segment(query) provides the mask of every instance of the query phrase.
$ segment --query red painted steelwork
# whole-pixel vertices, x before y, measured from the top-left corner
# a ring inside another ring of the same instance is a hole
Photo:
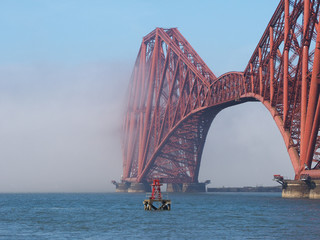
[[[159,179],[155,179],[153,180],[152,189],[152,194],[150,198],[151,199],[156,200],[160,200],[162,199],[161,192],[161,186],[160,181]]]
[[[249,101],[261,101],[272,115],[283,137],[297,178],[306,171],[314,178],[320,178],[320,172],[311,162],[320,162],[320,145],[319,124],[320,100],[319,96],[320,72],[320,41],[319,0],[281,0],[252,56],[244,72],[229,72],[217,78],[177,29],[156,29],[144,38],[134,68],[129,89],[129,97],[123,132],[123,180],[134,182],[150,182],[157,177],[168,183],[179,183],[198,182],[198,177],[201,157],[207,133],[214,118],[224,108]]]

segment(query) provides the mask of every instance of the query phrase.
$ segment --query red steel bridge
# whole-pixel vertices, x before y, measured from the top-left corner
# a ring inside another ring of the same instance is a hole
[[[307,173],[313,179],[320,178],[320,134],[319,130],[320,114],[320,47],[319,0],[281,0],[243,72],[228,72],[219,77],[215,75],[176,28],[167,29],[157,28],[144,37],[136,60],[130,83],[128,102],[123,128],[123,181],[137,183],[150,182],[155,178],[161,178],[164,183],[197,183],[201,158],[207,133],[213,120],[219,112],[225,108],[250,101],[260,101],[270,112],[282,135],[294,169],[296,180]]]

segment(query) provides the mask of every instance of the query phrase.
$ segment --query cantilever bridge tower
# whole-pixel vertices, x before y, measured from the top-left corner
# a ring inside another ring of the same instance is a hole
[[[127,110],[123,126],[123,181],[137,183],[150,182],[156,177],[167,183],[197,183],[202,152],[209,128],[216,115],[224,108],[250,101],[260,101],[270,112],[282,135],[295,172],[296,180],[307,173],[312,179],[320,178],[320,136],[319,132],[320,112],[320,43],[319,0],[281,0],[267,27],[243,72],[229,72],[219,77],[215,76],[196,52],[176,28],[167,29],[157,28],[144,37],[135,64],[130,83]]]

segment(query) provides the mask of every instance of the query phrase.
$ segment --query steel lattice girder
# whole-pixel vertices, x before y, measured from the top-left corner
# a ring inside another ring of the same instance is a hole
[[[168,29],[157,28],[143,39],[134,68],[129,88],[128,104],[123,129],[123,180],[136,182],[149,181],[154,178],[162,178],[164,182],[180,183],[189,182],[197,182],[201,158],[206,136],[213,119],[223,108],[249,101],[260,101],[265,105],[272,115],[283,137],[297,178],[303,173],[307,173],[312,177],[320,177],[320,170],[313,168],[312,161],[320,162],[320,137],[319,133],[320,111],[319,85],[320,67],[320,46],[319,1],[302,0],[293,2],[282,0],[273,15],[244,72],[229,72],[217,78],[176,28]],[[311,170],[304,170],[306,165]]]

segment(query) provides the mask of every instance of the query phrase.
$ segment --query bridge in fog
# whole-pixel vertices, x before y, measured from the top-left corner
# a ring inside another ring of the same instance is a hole
[[[176,28],[167,29],[157,28],[144,37],[135,63],[130,83],[127,110],[123,126],[123,182],[140,183],[150,182],[155,178],[161,178],[164,183],[197,183],[202,154],[207,133],[213,120],[222,109],[250,101],[260,101],[270,112],[282,135],[294,169],[296,180],[306,175],[313,179],[320,178],[320,136],[319,132],[320,104],[319,92],[320,86],[320,43],[319,0],[281,0],[243,72],[229,72],[217,77],[210,69]]]

